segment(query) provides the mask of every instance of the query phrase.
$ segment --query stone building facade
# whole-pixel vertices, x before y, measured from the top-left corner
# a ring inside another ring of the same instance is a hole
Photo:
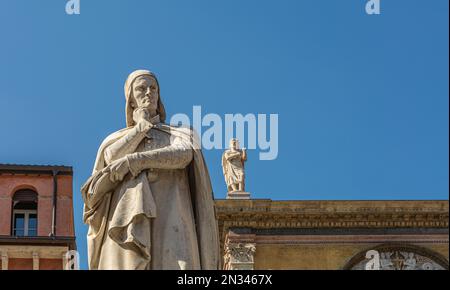
[[[448,269],[449,249],[448,213],[449,213],[448,201],[281,201],[274,201],[267,199],[254,199],[242,200],[229,199],[216,201],[216,213],[219,224],[223,269],[307,269],[332,270],[343,269],[364,269],[369,262],[373,262],[375,257],[379,269],[403,270],[416,269]]]
[[[61,166],[11,165],[0,163],[0,245],[1,265],[0,269],[5,270],[38,269],[51,270],[63,269],[72,256],[68,256],[69,251],[76,249],[73,215],[72,186],[73,171],[71,167]]]

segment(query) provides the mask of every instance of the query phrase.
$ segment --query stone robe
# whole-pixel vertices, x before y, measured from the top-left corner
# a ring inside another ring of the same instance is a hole
[[[222,166],[227,186],[229,186],[232,184],[236,184],[240,183],[244,181],[244,167],[242,157],[242,152],[237,150],[235,151],[228,150],[223,153],[222,159]]]
[[[89,225],[88,240],[89,269],[219,269],[219,249],[217,224],[215,216],[212,190],[208,172],[199,146],[196,142],[190,129],[173,127],[160,123],[149,131],[144,139],[140,142],[131,158],[135,161],[130,169],[132,174],[128,174],[123,181],[112,187],[111,191],[105,192],[95,187],[100,179],[108,174],[108,165],[113,162],[107,153],[107,148],[117,142],[123,142],[126,134],[135,134],[133,127],[116,132],[105,139],[99,150],[93,174],[82,188],[83,197],[85,202],[84,221]]]

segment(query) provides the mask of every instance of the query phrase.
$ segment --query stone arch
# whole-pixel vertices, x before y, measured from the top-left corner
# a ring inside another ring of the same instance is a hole
[[[403,243],[387,243],[372,247],[360,252],[351,258],[343,267],[344,270],[353,270],[364,269],[363,265],[365,265],[367,251],[374,250],[382,254],[389,255],[389,259],[396,259],[397,263],[393,263],[392,270],[405,270],[405,266],[404,262],[409,257],[405,257],[405,253],[411,254],[412,252],[417,264],[417,270],[438,269],[442,269],[449,270],[449,262],[444,256],[427,248],[411,244]]]

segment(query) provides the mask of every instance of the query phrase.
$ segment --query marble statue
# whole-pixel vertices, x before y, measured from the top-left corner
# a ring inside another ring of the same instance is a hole
[[[415,270],[417,266],[417,261],[415,258],[415,254],[413,253],[406,253],[402,252],[402,254],[405,258],[404,264],[405,268],[405,270]]]
[[[228,192],[237,192],[235,191],[244,192],[245,190],[245,184],[244,163],[247,159],[246,148],[239,149],[239,144],[237,139],[230,139],[230,148],[223,153],[222,160],[222,164],[223,172],[227,186]]]
[[[383,270],[389,270],[394,269],[394,265],[391,260],[391,257],[392,253],[386,252],[387,253],[382,252],[380,256],[380,269]]]
[[[84,201],[84,221],[89,227],[87,238],[89,263],[90,269],[219,269],[219,247],[217,222],[215,218],[213,195],[209,174],[196,136],[192,129],[172,126],[165,123],[166,114],[160,94],[160,87],[156,77],[151,71],[139,70],[130,74],[125,84],[126,110],[126,123],[127,127],[108,136],[99,147],[92,175],[82,187],[82,193]]]

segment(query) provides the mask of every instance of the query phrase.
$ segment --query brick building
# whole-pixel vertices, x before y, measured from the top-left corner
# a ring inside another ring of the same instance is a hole
[[[0,245],[1,265],[0,269],[4,270],[35,269],[51,270],[62,269],[66,263],[66,252],[76,249],[73,215],[72,186],[73,171],[71,167],[59,166],[17,165],[0,164]]]

